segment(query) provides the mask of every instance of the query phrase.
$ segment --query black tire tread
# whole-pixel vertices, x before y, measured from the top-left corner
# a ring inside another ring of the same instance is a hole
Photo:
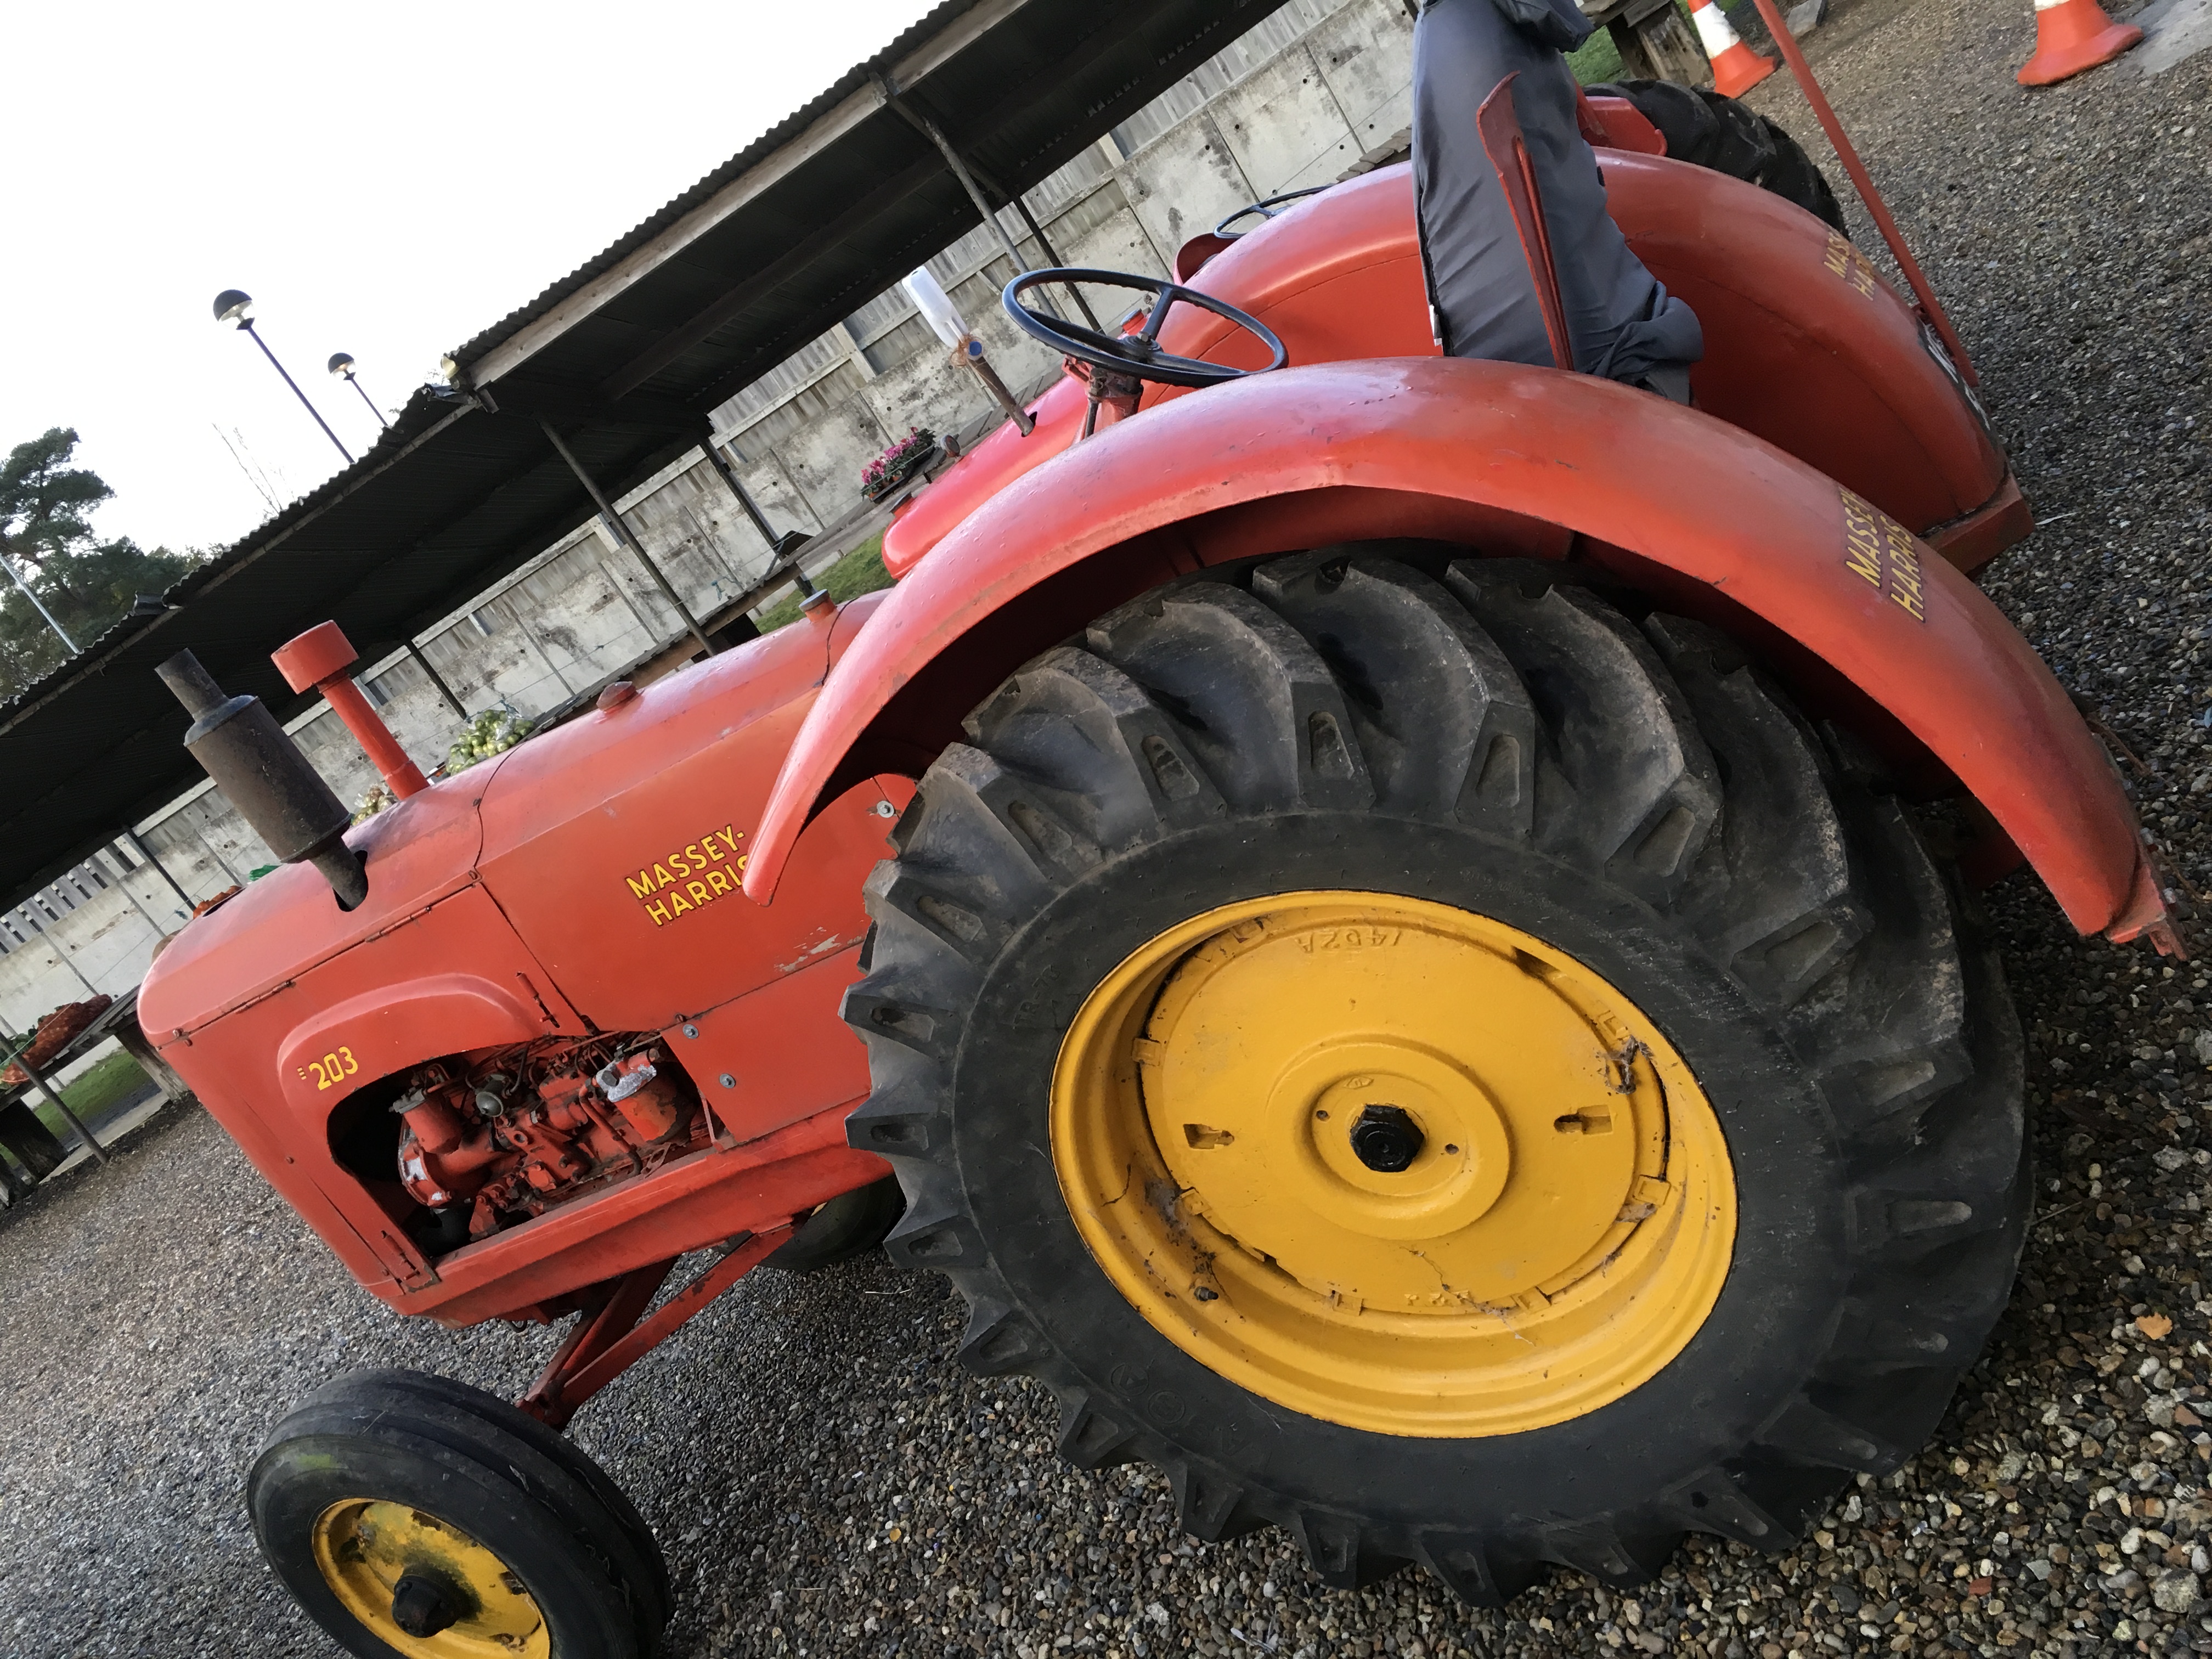
[[[1337,548],[1262,563],[1245,587],[1205,577],[1145,595],[1012,676],[927,776],[868,891],[876,933],[846,1013],[869,1046],[878,1093],[853,1120],[853,1142],[892,1158],[911,1205],[886,1247],[900,1265],[945,1270],[971,1304],[961,1361],[982,1375],[1028,1372],[1052,1385],[1063,1404],[1062,1453],[1084,1468],[1141,1458],[1167,1473],[1185,1529],[1216,1540],[1271,1522],[1291,1530],[1324,1583],[1356,1586],[1418,1559],[1468,1601],[1496,1603],[1553,1561],[1625,1587],[1647,1579],[1692,1528],[1778,1553],[1791,1546],[1850,1474],[1892,1469],[1927,1436],[2004,1304],[2027,1217],[2018,1032],[1996,965],[1898,802],[1871,793],[1723,635],[1675,617],[1632,618],[1550,566],[1463,558],[1434,576],[1371,549]],[[1320,802],[1456,822],[1608,880],[1685,926],[1788,1040],[1830,1098],[1844,1142],[1856,1225],[1849,1304],[1805,1384],[1735,1455],[1656,1498],[1508,1537],[1379,1531],[1332,1509],[1285,1501],[1162,1432],[1124,1422],[1012,1299],[966,1207],[947,1115],[956,1023],[987,965],[909,895],[933,892],[972,908],[987,938],[1011,935],[1054,886],[1134,842],[1163,839],[1197,817],[1277,812]],[[1146,749],[1192,774],[1192,788],[1163,792]],[[1393,720],[1417,692],[1419,727]]]
[[[1631,80],[1589,87],[1589,94],[1616,96],[1630,101],[1662,134],[1670,156],[1754,184],[1815,215],[1839,234],[1849,234],[1840,207],[1826,179],[1795,138],[1776,123],[1740,102],[1707,88],[1695,88],[1665,81]]]
[[[484,1483],[518,1485],[534,1507],[567,1537],[575,1559],[595,1563],[600,1574],[632,1601],[634,1625],[646,1654],[653,1653],[674,1605],[665,1564],[649,1527],[620,1489],[590,1458],[557,1433],[505,1401],[452,1379],[410,1370],[380,1370],[340,1376],[306,1396],[270,1431],[247,1482],[251,1494],[301,1442],[328,1441],[333,1444],[365,1438],[413,1447],[455,1467],[477,1469]]]

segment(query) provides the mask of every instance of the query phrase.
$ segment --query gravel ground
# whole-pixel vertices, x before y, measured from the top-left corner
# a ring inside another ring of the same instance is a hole
[[[969,1378],[948,1359],[961,1320],[944,1287],[863,1264],[802,1281],[759,1275],[605,1392],[575,1431],[658,1528],[679,1588],[671,1654],[1054,1655],[1689,1654],[2212,1652],[2212,1437],[2203,1194],[2212,1178],[2212,988],[2203,972],[2074,938],[2040,890],[2016,877],[1990,895],[2031,1043],[2031,1111],[2045,1189],[2015,1303],[1930,1447],[1893,1477],[1858,1483],[1804,1547],[1778,1561],[1693,1540],[1660,1581],[1627,1599],[1563,1573],[1499,1613],[1469,1613],[1416,1572],[1357,1595],[1319,1590],[1280,1534],[1200,1547],[1176,1533],[1164,1483],[1140,1469],[1076,1474],[1050,1458],[1055,1420],[1040,1390]],[[1988,403],[2046,526],[1990,585],[2124,747],[2152,825],[2192,894],[2212,883],[2212,666],[2197,668],[2212,614],[2204,363],[2212,305],[2212,52],[2148,81],[2123,65],[2034,94],[2011,82],[2032,36],[2025,0],[1853,0],[1816,40],[1816,59],[1979,362]],[[374,1364],[416,1365],[517,1394],[554,1339],[497,1327],[456,1334],[398,1319],[362,1294],[205,1118],[159,1127],[105,1174],[64,1181],[0,1220],[0,1650],[15,1655],[325,1654],[252,1553],[239,1496],[258,1437],[290,1401],[335,1372]],[[1826,159],[1797,94],[1778,78],[1753,97]]]

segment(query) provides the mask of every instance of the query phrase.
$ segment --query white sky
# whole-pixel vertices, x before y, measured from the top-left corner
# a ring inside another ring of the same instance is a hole
[[[581,264],[924,15],[933,0],[636,1],[620,6],[562,0],[398,0],[344,7],[232,0],[213,7],[135,3],[10,7],[0,122],[0,453],[57,424],[80,432],[79,456],[118,492],[96,523],[148,546],[218,548],[247,532],[270,511],[218,432],[242,448],[280,504],[317,485],[343,463],[246,337],[212,321],[212,296],[234,286],[253,295],[261,334],[356,458],[379,429],[356,393],[324,372],[333,351],[354,355],[362,386],[389,411],[434,372],[438,358]]]

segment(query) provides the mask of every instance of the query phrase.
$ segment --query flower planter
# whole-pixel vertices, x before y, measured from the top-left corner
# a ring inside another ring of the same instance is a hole
[[[863,495],[872,502],[878,502],[903,487],[939,457],[942,451],[939,445],[933,443],[903,459],[878,479],[863,485]]]

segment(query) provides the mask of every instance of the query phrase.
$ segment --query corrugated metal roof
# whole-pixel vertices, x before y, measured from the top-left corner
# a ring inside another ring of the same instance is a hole
[[[937,124],[988,188],[1027,190],[1284,3],[1272,0],[945,0],[921,21],[580,268],[453,352],[462,397],[418,391],[371,452],[178,583],[165,616],[119,622],[85,650],[0,708],[0,889],[18,894],[41,883],[200,777],[179,744],[185,721],[152,669],[176,649],[191,647],[227,689],[261,695],[282,717],[304,705],[276,676],[268,652],[303,629],[335,617],[368,660],[414,636],[590,517],[591,501],[548,446],[538,420],[550,420],[610,495],[620,495],[696,444],[710,411],[978,222],[974,208],[928,138],[890,100]]]

